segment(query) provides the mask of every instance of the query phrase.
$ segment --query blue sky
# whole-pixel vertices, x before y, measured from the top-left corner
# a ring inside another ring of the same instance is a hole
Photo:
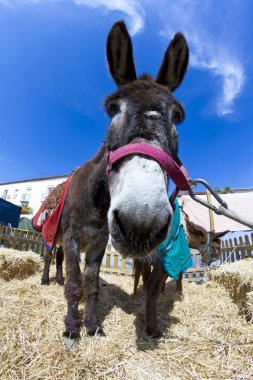
[[[186,120],[178,127],[180,156],[192,178],[203,177],[214,186],[253,187],[253,164],[252,153],[253,131],[252,125],[253,113],[253,3],[249,0],[154,0],[0,0],[0,182],[66,174],[92,157],[103,141],[109,121],[102,108],[103,98],[117,88],[106,71],[105,46],[107,34],[114,22],[123,18],[132,36],[137,74],[148,72],[155,77],[166,48],[176,31],[184,32],[190,48],[190,65],[182,86],[174,93],[186,108]]]

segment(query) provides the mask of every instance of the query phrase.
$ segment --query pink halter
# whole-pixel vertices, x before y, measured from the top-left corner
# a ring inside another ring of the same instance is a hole
[[[148,144],[144,143],[132,143],[121,147],[112,152],[108,152],[107,161],[108,162],[106,172],[109,176],[112,167],[116,162],[127,156],[138,154],[143,155],[151,158],[158,162],[165,171],[170,179],[171,178],[176,185],[176,188],[169,199],[172,205],[180,189],[187,191],[191,190],[190,179],[186,170],[178,157],[175,162],[170,156],[160,149],[154,147]]]

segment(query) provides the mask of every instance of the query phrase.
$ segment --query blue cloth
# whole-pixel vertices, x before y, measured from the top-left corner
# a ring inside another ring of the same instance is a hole
[[[22,207],[15,205],[12,203],[1,198],[0,199],[0,224],[8,226],[6,225],[10,224],[12,228],[17,228],[19,223],[20,216]]]
[[[173,214],[173,219],[171,232],[163,243],[157,248],[157,252],[159,256],[159,259],[165,272],[171,277],[178,281],[180,273],[185,271],[189,268],[193,266],[191,254],[189,247],[184,229],[181,221],[179,204],[177,200],[175,200],[175,210]]]

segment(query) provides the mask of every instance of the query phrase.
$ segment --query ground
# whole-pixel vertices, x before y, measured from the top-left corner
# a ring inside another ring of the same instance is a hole
[[[142,286],[134,304],[131,298],[133,286],[133,278],[106,274],[101,275],[100,288],[99,317],[104,329],[106,337],[87,337],[84,329],[77,349],[72,352],[66,350],[63,344],[62,333],[64,329],[64,316],[66,312],[66,304],[63,293],[63,288],[53,282],[48,286],[40,286],[41,272],[24,280],[0,281],[0,331],[1,335],[0,348],[0,380],[42,380],[127,379],[131,380],[144,379],[196,380],[205,379],[253,379],[253,325],[246,322],[223,288],[212,282],[204,284],[184,283],[184,299],[180,301],[174,299],[175,281],[169,281],[159,303],[159,324],[164,336],[158,340],[148,337],[144,330],[144,314]]]

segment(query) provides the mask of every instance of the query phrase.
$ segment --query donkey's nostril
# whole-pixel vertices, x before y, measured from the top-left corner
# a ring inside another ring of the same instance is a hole
[[[113,212],[114,216],[114,219],[119,228],[120,231],[123,237],[126,238],[127,234],[126,230],[123,225],[120,219],[118,210],[114,210]]]

